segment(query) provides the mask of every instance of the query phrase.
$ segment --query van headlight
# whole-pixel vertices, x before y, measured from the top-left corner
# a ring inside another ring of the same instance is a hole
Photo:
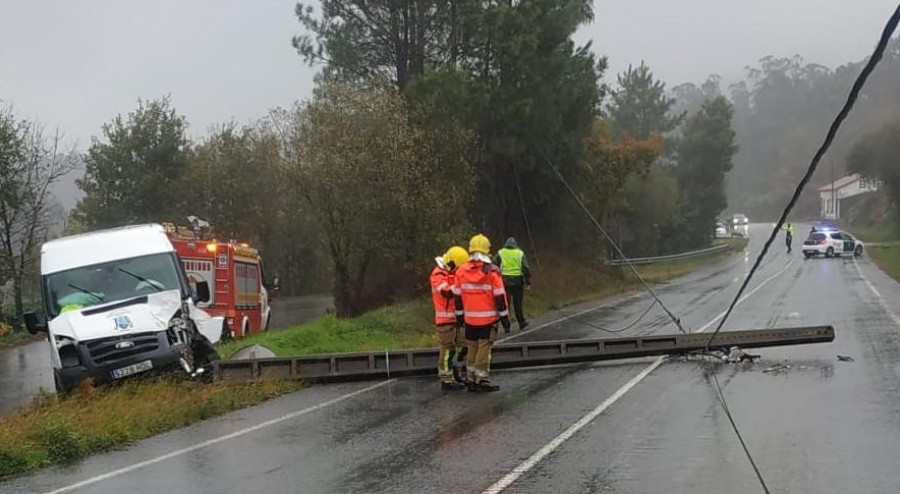
[[[74,339],[66,336],[54,335],[54,339],[56,343],[62,367],[65,368],[76,367],[81,365],[76,343]]]
[[[167,334],[168,336],[170,345],[178,343],[187,344],[189,340],[188,335],[188,331],[189,325],[187,320],[183,316],[181,311],[171,318],[168,324]]]

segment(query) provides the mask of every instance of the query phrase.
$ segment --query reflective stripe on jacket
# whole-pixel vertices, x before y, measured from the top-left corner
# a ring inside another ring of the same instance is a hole
[[[452,324],[456,323],[456,318],[453,303],[453,274],[447,270],[440,267],[435,267],[430,274],[430,283],[432,291],[432,297],[435,314],[435,324],[439,325]]]
[[[502,320],[508,320],[508,314],[505,289],[500,275],[491,264],[480,261],[471,261],[456,270],[455,275],[454,295],[456,312],[459,317],[466,325],[479,327],[490,326]]]

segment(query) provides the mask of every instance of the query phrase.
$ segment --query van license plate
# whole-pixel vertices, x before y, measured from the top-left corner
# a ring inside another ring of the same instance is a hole
[[[142,372],[150,370],[153,368],[151,359],[132,365],[110,371],[111,378],[116,379]]]

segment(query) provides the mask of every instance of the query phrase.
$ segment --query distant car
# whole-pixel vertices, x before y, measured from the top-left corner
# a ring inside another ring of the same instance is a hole
[[[717,238],[727,238],[729,235],[728,230],[724,224],[722,223],[717,223],[716,226],[715,234]]]
[[[809,237],[803,242],[802,251],[805,258],[817,257],[821,255],[825,257],[839,257],[843,255],[851,255],[858,257],[863,254],[864,244],[860,241],[848,233],[838,230],[823,230],[810,233]]]
[[[742,214],[734,214],[732,217],[732,225],[735,226],[744,225],[748,225],[749,221],[748,217]]]

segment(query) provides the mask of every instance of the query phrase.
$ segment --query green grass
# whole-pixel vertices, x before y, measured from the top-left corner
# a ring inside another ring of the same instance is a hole
[[[869,243],[887,243],[900,241],[900,227],[893,221],[886,221],[879,224],[853,227],[847,229],[864,242]]]
[[[867,247],[867,253],[872,260],[876,263],[881,270],[896,280],[900,282],[900,244],[887,244],[889,245],[871,246]]]
[[[377,350],[393,348],[407,348],[428,347],[434,345],[433,328],[429,325],[431,308],[429,302],[422,300],[403,303],[378,309],[355,318],[347,319],[340,319],[332,315],[327,315],[313,321],[290,329],[258,334],[245,339],[220,345],[218,349],[221,356],[227,358],[240,348],[256,343],[265,345],[278,355],[297,355]]]
[[[874,224],[852,226],[849,230],[867,245],[865,253],[870,257],[881,270],[896,280],[900,282],[900,227],[897,222],[893,220],[890,214]],[[874,243],[881,245],[870,245]]]
[[[53,464],[70,462],[94,453],[116,449],[130,443],[236,409],[246,407],[299,389],[303,385],[298,382],[265,381],[251,384],[230,384],[218,383],[209,385],[193,382],[156,379],[140,381],[130,381],[114,387],[97,388],[85,383],[69,397],[59,400],[55,394],[43,394],[24,410],[0,418],[0,478],[20,474]]]
[[[25,330],[13,331],[12,327],[4,323],[0,323],[0,348],[4,348],[13,346],[32,341],[36,341],[47,338],[45,335],[32,335]]]
[[[429,300],[416,300],[378,309],[354,318],[342,319],[329,315],[295,327],[275,332],[258,334],[245,339],[220,345],[218,349],[221,356],[226,359],[241,348],[254,344],[264,345],[280,356],[367,351],[390,349],[431,347],[436,344],[432,319],[432,308]],[[526,317],[532,317],[567,306],[637,289],[642,287],[636,277],[626,268],[589,269],[579,264],[560,259],[549,259],[539,266],[534,266],[534,288],[526,293],[525,301]],[[730,255],[745,248],[747,239],[736,239],[728,251],[699,258],[642,266],[637,269],[649,283],[662,283],[686,274],[703,264]]]

